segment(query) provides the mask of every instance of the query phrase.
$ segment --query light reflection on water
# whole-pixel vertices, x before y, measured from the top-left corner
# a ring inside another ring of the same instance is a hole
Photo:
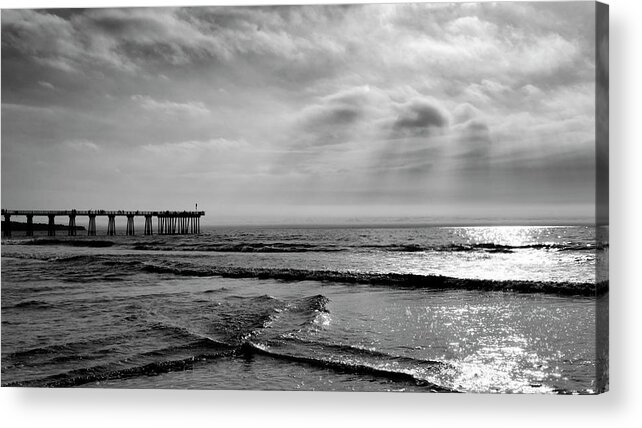
[[[595,268],[596,256],[595,252],[576,253],[530,249],[520,249],[507,253],[493,253],[477,252],[463,253],[441,252],[401,253],[388,255],[371,259],[372,270],[427,275],[441,275],[457,277],[499,280],[511,280],[591,282],[595,281]],[[355,262],[363,264],[364,256],[353,256]]]
[[[467,242],[476,244],[485,243],[492,243],[510,246],[522,246],[532,244],[549,244],[557,242],[562,236],[555,234],[555,227],[525,226],[495,226],[491,227],[475,226],[473,227],[462,227],[454,228],[453,231]]]
[[[446,292],[418,292],[404,298],[387,296],[383,293],[362,293],[357,311],[351,299],[333,300],[329,308],[336,308],[333,323],[316,333],[329,339],[339,333],[359,343],[364,347],[402,355],[422,360],[449,361],[449,368],[439,372],[416,368],[415,374],[437,384],[446,385],[459,390],[473,392],[509,392],[544,393],[559,389],[570,391],[590,392],[595,368],[594,343],[594,301],[587,299],[574,299],[537,295],[517,295],[510,293]]]

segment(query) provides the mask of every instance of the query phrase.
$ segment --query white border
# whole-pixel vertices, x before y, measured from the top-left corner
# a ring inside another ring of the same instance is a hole
[[[567,426],[600,427],[633,425],[641,420],[642,352],[640,345],[642,321],[640,271],[635,267],[641,263],[640,204],[642,125],[642,90],[640,82],[642,59],[639,48],[642,44],[641,2],[634,0],[610,0],[611,152],[611,258],[610,262],[611,296],[611,392],[600,396],[579,397],[364,393],[334,393],[132,390],[61,390],[0,388],[0,422],[7,426],[51,426],[55,427],[88,426],[108,427],[137,425],[158,427],[171,426],[298,426],[302,427],[365,426],[390,426],[404,428],[409,425],[426,426]],[[1,8],[47,7],[189,5],[234,4],[271,4],[265,0],[137,0],[133,1],[113,0],[58,1],[48,0],[0,0]],[[321,3],[312,1],[279,0],[278,4]]]

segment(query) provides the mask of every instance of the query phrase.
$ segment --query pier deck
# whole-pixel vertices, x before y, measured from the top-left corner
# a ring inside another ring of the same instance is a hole
[[[33,236],[33,216],[48,217],[48,236],[55,236],[55,216],[68,216],[68,236],[76,236],[76,216],[88,216],[88,222],[87,235],[96,236],[96,217],[107,217],[108,221],[107,235],[116,235],[115,217],[127,217],[126,235],[135,235],[134,222],[135,217],[145,217],[144,235],[153,235],[153,218],[157,217],[157,234],[200,234],[200,217],[205,215],[205,211],[172,211],[168,210],[150,211],[114,210],[10,210],[2,209],[1,213],[5,221],[4,236],[11,237],[11,216],[25,216],[27,220],[27,236]]]

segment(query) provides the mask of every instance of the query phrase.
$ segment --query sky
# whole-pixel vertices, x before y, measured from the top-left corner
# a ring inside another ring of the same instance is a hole
[[[207,212],[204,222],[367,219],[374,218],[419,218],[442,222],[593,219],[595,215],[596,151],[595,7],[593,2],[545,3],[502,2],[252,7],[2,10],[2,65],[1,200],[4,209],[193,209],[196,205]]]

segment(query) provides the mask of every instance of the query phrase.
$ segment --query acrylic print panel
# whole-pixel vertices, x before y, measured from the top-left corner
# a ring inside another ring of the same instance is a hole
[[[65,387],[596,394],[608,390],[608,7],[595,2],[502,2],[292,6],[2,10],[2,387]]]

